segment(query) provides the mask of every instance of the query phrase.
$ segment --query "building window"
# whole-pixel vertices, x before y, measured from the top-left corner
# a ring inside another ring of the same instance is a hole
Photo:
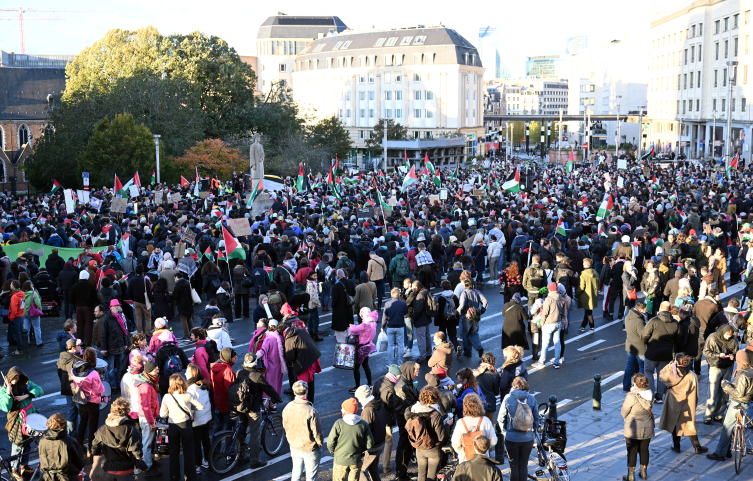
[[[685,49],[684,52],[684,64],[687,65],[688,63],[688,49]]]
[[[346,111],[346,117],[349,118],[351,117],[351,111],[352,110],[348,109]]]
[[[718,70],[714,70],[714,76],[713,74],[714,83],[713,87],[715,88],[718,87]]]
[[[369,109],[369,118],[374,118],[374,109]]]
[[[385,55],[384,58],[384,66],[393,66],[393,56],[391,55]]]
[[[683,89],[687,89],[687,74],[683,74]]]
[[[421,109],[414,109],[414,118],[421,118]]]
[[[25,145],[30,143],[31,138],[29,128],[23,123],[18,129],[18,138],[19,142],[18,144],[19,148]]]
[[[432,111],[428,110],[426,110],[426,118],[433,118],[433,114]]]
[[[715,60],[719,60],[719,44],[717,41],[715,44]]]
[[[694,84],[693,80],[694,78],[694,74],[692,71],[690,74],[690,87],[691,89],[694,88]]]
[[[359,92],[359,97],[361,101],[364,101],[366,98],[366,93],[364,91],[360,91],[362,92]]]
[[[720,22],[721,21],[717,20],[715,22],[715,34],[719,34],[720,32]]]
[[[723,69],[723,76],[722,74],[723,80],[722,78],[723,82],[722,85],[723,87],[727,85],[727,68]]]
[[[375,42],[374,47],[379,47],[383,45],[385,41],[385,38],[380,38]]]
[[[400,101],[402,100],[402,91],[395,91],[395,100]]]
[[[686,102],[684,99],[682,102],[682,111],[684,115],[686,112]]]
[[[726,40],[725,39],[724,46],[724,57],[725,59],[728,58],[729,50],[729,42]]]
[[[425,99],[428,100],[433,100],[433,93],[430,91],[426,91],[425,94]]]
[[[698,26],[698,35],[701,36],[702,36],[703,32],[703,23],[699,23]]]
[[[365,135],[364,137],[364,132],[363,130],[359,130],[359,139],[364,139]]]
[[[421,91],[415,91],[414,94],[414,100],[421,100]]]
[[[721,102],[721,106],[722,112],[726,112],[726,99],[723,98]]]
[[[340,49],[342,50],[346,49],[351,45],[352,41],[347,41],[345,42],[344,42]]]
[[[739,24],[739,14],[735,14],[733,17],[733,27],[731,28],[738,28]]]
[[[694,25],[692,26],[691,27],[691,38],[695,37],[696,26]]]
[[[389,73],[384,73],[384,82],[386,83],[390,83],[391,79],[391,74]]]
[[[279,66],[279,71],[282,72],[286,72],[286,64],[284,63],[280,63]]]
[[[392,100],[392,91],[385,91],[385,100]]]
[[[736,57],[738,56],[738,39],[736,36],[733,40],[733,56]]]
[[[414,41],[413,44],[416,45],[420,44],[424,44],[425,41],[427,37],[425,36],[417,36]]]
[[[745,85],[747,84],[747,80],[748,66],[746,65],[747,66],[743,66],[743,84]]]
[[[360,109],[360,118],[365,118],[365,111],[364,109]]]
[[[392,110],[390,109],[386,109],[386,115],[384,115],[388,118],[392,118]]]
[[[717,105],[717,101],[718,100],[714,99],[712,101],[712,111],[715,112],[716,112]]]
[[[402,118],[402,109],[396,109],[395,112],[395,117],[398,118]]]
[[[421,82],[421,75],[418,73],[414,73],[413,80],[415,82]]]
[[[724,30],[725,32],[729,30],[729,17],[727,17],[723,19],[724,26]]]
[[[374,74],[368,74],[368,82],[369,84],[373,84],[375,82],[375,78]]]
[[[361,83],[361,84],[365,83],[366,79],[365,75],[361,74],[359,76],[359,83]]]
[[[746,98],[742,98],[741,101],[741,111],[744,112],[746,111],[746,105],[747,107]]]
[[[333,58],[329,57],[326,60],[326,68],[328,69],[332,68],[333,64]]]
[[[699,44],[698,47],[698,62],[701,62],[702,60],[702,50],[703,52],[702,44]]]
[[[398,73],[396,73],[395,76],[395,83],[401,83],[402,79],[402,75]]]
[[[398,37],[390,37],[386,42],[384,45],[387,46],[394,46],[396,43],[398,39]]]
[[[339,109],[339,113],[338,115],[341,119],[343,116],[343,109]]]
[[[700,101],[698,98],[696,101],[696,110],[697,112],[700,111]]]
[[[734,112],[735,110],[735,106],[736,102],[735,102],[734,98],[733,98],[730,103],[731,105],[731,111]]]
[[[400,47],[401,46],[411,45],[410,44],[413,38],[413,36],[405,36],[407,37],[403,37],[400,43]]]
[[[697,73],[697,88],[701,88],[701,73],[699,70]],[[698,110],[697,108],[696,110]]]
[[[375,99],[375,92],[373,91],[369,91],[369,100],[372,101]]]

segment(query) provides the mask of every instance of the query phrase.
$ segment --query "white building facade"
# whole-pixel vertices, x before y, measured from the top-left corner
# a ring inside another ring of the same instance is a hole
[[[409,138],[430,139],[454,135],[459,130],[467,139],[467,155],[473,155],[478,140],[484,137],[484,70],[477,49],[453,30],[440,26],[364,32],[346,32],[315,40],[296,58],[292,78],[294,95],[297,102],[320,119],[334,115],[340,118],[351,135],[359,163],[363,162],[364,149],[376,123],[383,117],[407,126]],[[441,158],[435,165],[444,165]]]
[[[740,151],[742,157],[749,157],[752,121],[747,100],[752,95],[748,79],[750,64],[750,36],[753,32],[750,16],[752,0],[699,0],[653,16],[650,32],[650,51],[648,61],[648,108],[650,115],[649,139],[660,152],[682,151],[692,158],[721,156],[728,137],[726,126],[727,115],[731,110],[732,125],[731,134],[732,152]]]

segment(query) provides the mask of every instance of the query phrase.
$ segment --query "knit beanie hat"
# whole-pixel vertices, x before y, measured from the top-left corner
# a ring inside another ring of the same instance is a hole
[[[157,366],[154,362],[148,361],[144,366],[144,373],[147,374],[151,374],[156,368],[157,370]]]
[[[220,358],[223,362],[230,363],[232,359],[232,358],[236,356],[236,352],[232,348],[228,347],[221,349],[220,356]]]
[[[548,285],[548,291],[552,292],[556,292],[558,288],[557,287],[557,283],[556,283],[553,282]]]
[[[356,414],[358,409],[358,401],[354,398],[348,398],[341,404],[341,408],[344,414]]]

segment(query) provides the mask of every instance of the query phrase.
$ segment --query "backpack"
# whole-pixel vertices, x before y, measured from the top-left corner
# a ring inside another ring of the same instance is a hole
[[[534,420],[530,406],[525,402],[518,400],[518,406],[515,413],[510,422],[511,429],[524,432],[529,432],[533,430],[533,426]]]
[[[219,361],[219,351],[217,347],[216,340],[210,339],[206,341],[204,346],[208,359],[208,364],[212,364]]]
[[[438,312],[438,306],[436,298],[434,296],[427,292],[427,299],[425,307],[425,314],[429,317],[433,317],[437,316]]]
[[[438,441],[432,437],[432,432],[428,426],[430,418],[418,415],[413,415],[407,421],[405,425],[409,440],[413,448],[425,450],[433,448]]]
[[[268,301],[268,305],[273,317],[277,319],[279,315],[280,320],[281,318],[282,299],[278,292],[277,292],[269,296]]]
[[[354,261],[353,261],[348,258],[347,257],[344,261],[345,264],[349,274],[352,275],[355,273],[355,265]]]
[[[461,435],[461,445],[464,451],[467,460],[472,459],[475,454],[475,450],[473,444],[473,440],[477,437],[483,435],[483,432],[480,430],[478,425],[474,427],[474,431],[469,430],[466,424],[465,417],[461,421],[466,431],[467,432]],[[484,417],[480,417],[479,420],[479,425],[484,418]]]
[[[254,394],[251,389],[250,380],[244,376],[239,378],[236,374],[236,380],[230,385],[227,397],[231,412],[246,413],[250,412],[254,399]]]
[[[407,258],[403,257],[399,258],[396,264],[396,274],[398,277],[405,278],[409,277],[410,273],[410,264]]]
[[[530,281],[532,286],[538,289],[545,287],[546,283],[546,278],[542,274],[544,270],[538,267],[534,267],[536,268],[531,268],[531,274]]]
[[[180,358],[177,353],[168,354],[167,358],[160,373],[164,378],[169,378],[173,374],[178,373],[182,373],[183,369],[183,364]]]
[[[320,262],[316,269],[317,277],[319,281],[325,284],[323,287],[326,291],[331,288],[331,283],[326,274],[326,267],[320,268],[323,265],[329,267],[325,262]]]
[[[443,308],[442,317],[447,320],[457,320],[459,316],[458,312],[456,310],[454,299],[446,297],[445,298],[446,301]]]

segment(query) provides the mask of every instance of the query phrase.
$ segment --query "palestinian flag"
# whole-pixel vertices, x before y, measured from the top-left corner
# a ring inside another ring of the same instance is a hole
[[[428,172],[433,175],[435,173],[435,169],[433,165],[430,161],[428,156],[428,152],[426,153],[425,154],[425,160],[424,165],[426,169],[427,167]]]
[[[194,190],[194,196],[199,198],[200,194],[199,193],[200,179],[197,166],[195,168],[195,178],[196,178]]]
[[[246,258],[246,253],[236,238],[231,235],[224,226],[222,228],[226,251],[228,259],[233,258],[245,260]]]
[[[116,173],[115,176],[114,191],[116,196],[119,196],[121,190],[122,192],[123,188],[123,187]]]
[[[676,200],[677,200],[678,195],[676,189],[673,194],[670,195],[669,200],[675,201]]]
[[[335,164],[334,165],[334,169],[337,170],[339,162],[339,160],[336,154]]]
[[[418,179],[415,170],[415,166],[412,166],[410,170],[403,181],[402,185],[402,189],[404,189],[411,185],[412,185],[418,182]]]
[[[182,175],[181,177],[181,184],[180,182],[181,187],[184,187],[189,185],[190,184]]]
[[[327,183],[330,190],[332,194],[338,201],[342,201],[342,197],[338,191],[337,186],[334,179],[332,166],[330,166],[329,174]]]
[[[605,231],[602,223],[600,223],[598,229],[598,235],[600,236],[607,237],[607,235]]]
[[[222,219],[223,215],[222,211],[218,208],[217,209],[213,209],[211,212],[211,218],[213,221],[217,221]]]
[[[151,178],[150,185],[155,185],[156,183],[155,169],[154,168],[152,174]]]
[[[441,182],[441,175],[439,170],[438,170],[434,173],[433,180],[434,184],[439,188],[441,188],[442,187]]]
[[[506,182],[501,186],[506,192],[516,193],[521,191],[520,184],[520,178],[519,169],[516,169],[515,178],[512,180]]]
[[[347,177],[343,177],[343,182],[350,185],[354,185],[359,183],[364,174],[362,172],[361,174],[357,176]]]
[[[574,154],[572,150],[570,152],[569,159],[567,163],[566,170],[567,173],[571,173],[573,171],[574,167]]]
[[[246,209],[250,209],[254,201],[262,190],[264,189],[263,184],[263,179],[260,179],[256,186],[252,192],[247,203]]]
[[[562,237],[567,237],[567,234],[565,229],[562,223],[562,219],[561,216],[558,220],[558,222],[555,233],[564,236]]]
[[[218,250],[217,264],[221,260],[223,260],[227,262],[227,259],[224,253],[219,249]]]
[[[119,182],[116,175],[116,196],[122,197],[128,199],[130,196],[130,186],[137,185],[136,182],[138,179],[138,173],[135,176],[123,185],[121,187],[118,191],[117,186]]]
[[[137,187],[141,188],[141,185],[139,176],[138,172],[136,172],[133,179],[134,183]]]
[[[731,170],[738,170],[739,153],[736,153],[734,157],[732,159],[729,164],[729,166],[726,171],[728,180],[729,179],[731,179]]]
[[[652,180],[652,187],[654,190],[658,190],[659,188],[659,183],[657,178],[655,174]]]
[[[304,169],[302,164],[303,163],[299,164],[299,170],[296,182],[296,188],[298,192],[302,192],[304,189]]]
[[[652,143],[651,150],[642,156],[639,160],[641,161],[648,160],[652,160],[655,156],[655,149],[653,144]]]
[[[208,246],[205,252],[203,253],[202,258],[206,258],[210,261],[214,261],[214,258],[211,250],[211,246]]]
[[[121,254],[124,259],[127,256],[128,248],[127,249],[128,244],[127,240],[132,235],[128,233],[123,233],[122,238],[118,241],[117,245],[117,249]],[[104,227],[103,230],[104,232]]]
[[[609,215],[612,210],[614,205],[612,195],[611,197],[611,193],[608,198],[604,200],[598,210],[597,215],[597,220],[606,219]]]
[[[62,185],[57,181],[53,178],[53,187],[49,194],[49,196],[51,196],[58,192],[62,187]]]

